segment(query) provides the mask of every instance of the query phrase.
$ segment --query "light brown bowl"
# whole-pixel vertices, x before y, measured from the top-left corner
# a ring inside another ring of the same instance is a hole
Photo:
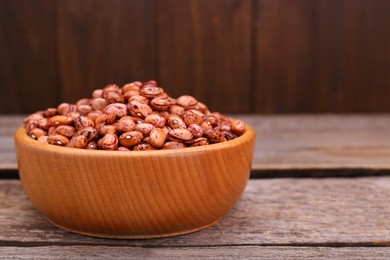
[[[22,126],[15,132],[15,143],[21,182],[30,200],[51,223],[66,230],[86,235],[110,238],[148,238],[169,236],[187,233],[203,229],[219,221],[234,205],[242,194],[248,180],[253,153],[255,134],[252,128],[248,126],[244,135],[231,141],[205,146],[172,150],[140,151],[134,152],[87,150],[60,147],[41,143],[30,138]]]

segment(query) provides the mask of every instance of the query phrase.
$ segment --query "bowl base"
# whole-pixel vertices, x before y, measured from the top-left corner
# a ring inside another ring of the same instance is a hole
[[[142,235],[123,234],[117,235],[118,234],[97,233],[80,231],[68,228],[58,224],[49,219],[45,217],[45,219],[53,225],[58,227],[66,231],[86,236],[98,238],[119,239],[146,239],[159,238],[170,237],[187,234],[203,230],[212,226],[218,223],[224,217],[222,217],[215,221],[209,224],[199,227],[193,229],[175,232],[163,233],[156,234]]]

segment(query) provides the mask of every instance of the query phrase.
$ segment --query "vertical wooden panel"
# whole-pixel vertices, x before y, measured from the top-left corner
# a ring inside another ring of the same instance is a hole
[[[390,66],[390,18],[388,14],[390,7],[390,2],[383,0],[374,1],[352,0],[329,1],[325,0],[293,0],[289,1],[277,0],[256,0],[255,25],[255,59],[256,112],[263,112],[373,112],[390,111],[390,103],[388,99],[390,92],[390,74],[387,70]]]
[[[157,18],[158,66],[158,78],[172,96],[178,96],[184,94],[192,94],[199,100],[205,103],[213,110],[224,112],[249,112],[251,108],[251,24],[252,20],[251,11],[252,0],[189,0],[185,1],[179,0],[157,1]]]
[[[152,0],[86,0],[82,1],[76,0],[69,0],[65,1],[58,1],[58,28],[59,50],[61,79],[63,83],[62,92],[62,99],[68,101],[74,101],[82,97],[90,96],[93,89],[100,88],[109,83],[123,84],[133,80],[147,80],[154,77],[154,46],[153,27],[154,21]]]
[[[0,114],[17,113],[31,113],[37,110],[44,109],[57,103],[57,82],[56,67],[54,19],[55,21],[54,2],[50,0],[30,1],[28,0],[2,0],[0,3],[0,87],[1,91],[0,100]]]

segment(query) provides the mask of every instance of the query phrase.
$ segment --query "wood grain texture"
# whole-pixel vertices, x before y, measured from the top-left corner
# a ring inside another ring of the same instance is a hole
[[[361,259],[387,259],[390,254],[390,248],[344,247],[340,248],[324,247],[281,247],[247,246],[200,247],[159,247],[155,248],[116,246],[115,247],[103,246],[94,247],[88,246],[40,246],[36,247],[9,247],[1,248],[2,254],[0,258],[9,259],[29,259],[34,258],[63,259],[65,254],[67,258],[76,259],[141,259],[234,259],[315,259],[319,260],[326,259],[344,259],[348,260]]]
[[[254,55],[255,61],[254,67],[256,96],[256,112],[280,113],[325,112],[376,112],[387,111],[390,107],[387,98],[390,94],[389,82],[390,76],[386,68],[390,67],[390,28],[385,25],[390,23],[389,9],[390,11],[390,2],[385,0],[372,1],[354,0],[331,1],[321,0],[312,1],[308,0],[296,0],[292,1],[276,0],[260,0],[255,2],[255,51]]]
[[[378,170],[390,170],[390,115],[382,115],[304,115],[275,116],[253,115],[233,115],[234,118],[239,118],[253,127],[257,135],[252,170],[259,171],[285,170],[284,176],[300,176],[299,170],[307,170],[307,176],[317,176],[316,170],[329,170],[327,174],[335,176],[343,174],[342,170],[355,170],[355,175],[375,175]],[[22,121],[22,116],[0,116],[0,170],[17,170],[13,138],[13,133]],[[332,170],[340,170],[339,173],[332,173]]]
[[[292,179],[250,180],[244,193],[239,202],[224,219],[215,225],[202,231],[186,235],[168,238],[143,240],[117,240],[93,238],[79,235],[64,231],[48,223],[34,208],[32,204],[28,201],[18,180],[0,180],[0,246],[62,246],[96,246],[100,245],[113,246],[168,247],[196,246],[201,247],[236,246],[327,246],[335,247],[362,246],[390,246],[390,221],[388,217],[390,213],[390,206],[388,202],[390,194],[390,177],[370,177],[364,178]]]
[[[70,0],[57,2],[58,22],[58,41],[59,69],[62,84],[61,101],[66,102],[74,102],[81,98],[90,97],[93,89],[101,88],[108,84],[113,83],[121,85],[133,80],[148,80],[154,78],[154,42],[153,27],[154,21],[152,0],[139,1],[135,0],[89,0],[83,1]]]
[[[122,152],[64,148],[38,142],[27,135],[24,127],[20,127],[15,134],[15,143],[20,179],[29,198],[42,214],[52,223],[67,230],[86,235],[109,238],[149,238],[170,236],[198,231],[216,223],[233,207],[240,197],[248,181],[253,154],[255,134],[252,128],[248,127],[243,135],[228,142],[184,149],[179,152],[173,149],[169,150]]]
[[[0,2],[0,80],[1,84],[0,107],[0,114],[33,112],[40,110],[45,109],[58,103],[58,82],[56,66],[56,46],[54,1],[50,0],[31,1],[25,0],[4,0]]]
[[[206,104],[214,111],[233,112],[238,113],[251,112],[252,107],[251,90],[251,81],[252,13],[252,1],[248,0],[191,0],[187,1],[175,0],[156,1],[157,18],[156,28],[158,43],[157,54],[158,78],[166,90],[174,96],[189,94],[194,96],[200,101]]]

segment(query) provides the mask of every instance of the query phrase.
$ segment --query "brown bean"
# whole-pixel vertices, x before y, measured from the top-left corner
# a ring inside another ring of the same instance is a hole
[[[158,114],[152,114],[147,116],[146,115],[145,122],[152,124],[156,127],[160,127],[161,128],[165,126],[166,121],[164,117]]]
[[[94,110],[103,110],[108,104],[109,103],[105,100],[107,99],[101,98],[94,98],[91,102],[91,106],[93,109]]]
[[[67,116],[73,118],[74,120],[78,117],[81,116],[81,113],[77,112],[71,112],[67,114]]]
[[[98,146],[96,142],[90,142],[86,145],[86,149],[95,150],[99,147]]]
[[[150,133],[155,127],[155,126],[149,123],[140,123],[135,126],[135,130],[141,132],[144,136],[148,136]]]
[[[58,111],[57,112],[57,108],[49,108],[47,109],[46,109],[44,113],[44,117],[48,117],[46,118],[51,117],[57,115]]]
[[[38,121],[38,127],[42,129],[47,130],[51,127],[51,122],[50,118],[43,118],[39,120]]]
[[[123,86],[122,85],[121,91],[122,89],[122,94],[124,94],[129,91],[135,91],[139,92],[140,88],[141,87],[137,84],[135,84],[132,82],[133,83],[128,83]]]
[[[159,128],[154,128],[150,133],[150,144],[157,148],[160,148],[164,144],[167,137],[167,134],[163,129]]]
[[[88,138],[88,142],[92,142],[94,139],[98,137],[98,130],[92,127],[88,127],[81,129],[74,134],[76,136],[83,135]]]
[[[37,139],[39,142],[48,144],[48,136],[44,136],[46,135],[42,136],[41,136]]]
[[[150,102],[151,107],[158,111],[163,111],[168,110],[170,106],[174,105],[176,101],[172,98],[168,97],[155,97],[157,98],[153,98]]]
[[[117,132],[116,125],[109,125],[101,124],[99,125],[98,125],[96,129],[97,129],[100,135],[103,136],[107,134],[116,134]]]
[[[32,129],[28,134],[30,137],[37,140],[39,137],[47,135],[47,132],[45,130],[38,128],[34,128],[36,129]]]
[[[130,101],[128,105],[128,108],[131,115],[144,119],[147,116],[153,113],[152,109],[146,104],[141,103],[137,101]]]
[[[45,117],[41,114],[39,113],[35,113],[33,114],[32,114],[24,118],[23,121],[23,122],[26,126],[28,122],[32,121],[39,122],[37,121],[41,119]]]
[[[162,149],[175,149],[184,148],[186,147],[183,143],[175,141],[168,141],[170,142],[166,142],[162,147]]]
[[[119,103],[114,103],[107,106],[103,109],[103,113],[109,113],[107,114],[114,113],[116,118],[120,118],[127,115],[127,107],[125,104]]]
[[[51,125],[54,126],[66,125],[70,125],[74,123],[74,119],[71,117],[62,115],[59,115],[51,117]]]
[[[148,105],[149,103],[149,99],[143,96],[139,95],[134,95],[135,96],[131,96],[129,99],[129,103],[131,101],[136,101],[141,103],[146,104]]]
[[[107,94],[108,96],[110,92],[111,94],[112,92],[120,94],[121,92],[121,90],[118,85],[114,84],[109,84],[105,86],[102,90],[102,96],[103,98],[107,98]]]
[[[85,116],[80,116],[76,118],[74,123],[77,130],[84,129],[82,128],[89,127],[93,127],[95,124],[92,119],[89,118]]]
[[[56,127],[53,126],[49,128],[48,131],[48,135],[51,136],[49,135],[53,135],[57,134]]]
[[[232,122],[231,127],[231,131],[236,134],[238,135],[242,135],[245,131],[245,124],[240,120],[236,120]]]
[[[182,116],[185,111],[184,107],[178,105],[174,105],[169,108],[169,112],[172,114],[176,114],[177,115]]]
[[[101,148],[104,150],[115,150],[118,146],[118,139],[117,135],[113,134],[106,134],[101,140]]]
[[[61,125],[56,128],[56,133],[64,136],[68,138],[71,138],[76,132],[76,131],[75,127],[67,125]]]
[[[173,129],[186,129],[187,127],[186,125],[180,117],[176,115],[172,115],[168,117],[167,122],[168,126],[169,126]]]
[[[102,113],[102,112],[98,110],[99,111],[91,111],[91,112],[87,114],[88,119],[89,118],[94,122],[96,122],[97,117],[101,115]]]
[[[192,133],[195,138],[200,137],[203,135],[204,131],[202,127],[200,125],[196,124],[190,124],[187,129]]]
[[[136,125],[134,120],[129,116],[124,116],[119,120],[117,125],[116,127],[118,131],[123,133],[124,132],[132,131],[134,130]]]
[[[89,98],[85,98],[81,99],[76,102],[76,106],[79,108],[81,106],[86,105],[90,105],[91,101]]]
[[[122,94],[114,91],[109,91],[111,92],[108,92],[105,96],[106,101],[110,104],[113,103],[122,103],[124,102],[124,98]]]
[[[119,140],[120,144],[125,147],[130,148],[136,145],[137,144],[141,143],[143,138],[143,134],[141,132],[137,131],[128,131],[130,132],[126,132],[121,135],[120,134]]]
[[[88,141],[86,137],[82,135],[78,136],[76,136],[72,138],[71,139],[66,145],[66,147],[75,148],[84,149],[87,145]]]
[[[228,131],[222,131],[223,134],[226,139],[227,140],[231,140],[235,138],[236,136],[230,132]]]
[[[115,150],[120,151],[130,151],[130,149],[122,146],[119,147]]]
[[[193,124],[201,124],[203,120],[202,117],[195,113],[191,111],[187,111],[182,114],[183,121],[187,126]]]
[[[153,98],[159,96],[162,92],[161,88],[158,87],[154,85],[145,85],[144,87],[143,85],[139,91],[139,93],[143,96],[144,96],[148,98]]]
[[[69,141],[69,139],[64,136],[57,134],[55,135],[48,136],[48,143],[54,145],[61,146],[65,146]]]
[[[77,106],[74,104],[63,103],[61,104],[57,107],[58,114],[63,115],[67,115],[72,112],[77,112]]]
[[[95,120],[95,125],[106,124],[112,124],[115,120],[115,114],[113,113],[102,113],[101,115],[97,116],[97,118]]]
[[[209,140],[208,142],[207,138],[203,137],[199,137],[195,139],[191,142],[190,146],[193,147],[207,145],[209,144]]]
[[[155,150],[155,149],[151,144],[147,143],[141,143],[136,145],[135,145],[133,149],[135,151],[144,151]]]
[[[169,131],[168,136],[169,139],[175,141],[187,141],[192,139],[193,137],[192,133],[189,130],[185,129],[171,129],[173,130]]]
[[[101,89],[95,89],[92,93],[92,97],[95,98],[101,98],[102,96],[103,90]]]
[[[204,136],[208,139],[210,143],[217,143],[226,141],[226,139],[224,135],[221,131],[214,129],[210,129],[206,131],[205,130]]]
[[[198,101],[193,97],[188,95],[183,95],[176,99],[176,104],[181,106],[185,108],[188,108],[193,106],[197,104]]]

